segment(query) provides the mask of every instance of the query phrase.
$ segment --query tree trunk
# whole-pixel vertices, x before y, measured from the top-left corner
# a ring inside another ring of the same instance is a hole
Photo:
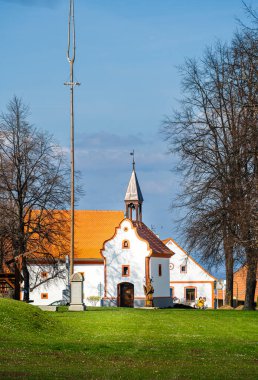
[[[30,290],[29,283],[29,270],[28,272],[26,257],[23,257],[22,260],[22,268],[24,280],[24,290],[23,301],[25,302],[29,302],[29,294]]]
[[[224,252],[225,256],[226,276],[226,285],[225,298],[224,303],[229,306],[233,306],[233,268],[234,264],[233,253],[233,245],[231,244],[230,239],[227,232],[224,229]]]
[[[3,260],[4,258],[3,259],[4,254],[3,251],[4,253],[3,242],[1,237],[0,244],[0,272],[3,272]]]
[[[14,299],[16,300],[20,300],[20,285],[21,279],[20,268],[19,268],[17,263],[15,263],[15,286]]]
[[[244,308],[246,310],[254,310],[255,308],[255,292],[257,280],[256,281],[257,273],[257,248],[253,248],[255,249],[250,249],[248,253],[247,267],[246,288],[246,292]]]

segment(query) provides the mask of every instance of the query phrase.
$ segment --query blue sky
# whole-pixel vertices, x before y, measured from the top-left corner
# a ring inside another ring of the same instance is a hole
[[[185,57],[199,57],[207,45],[214,43],[217,39],[230,40],[237,24],[236,18],[246,19],[241,0],[75,0],[77,47],[75,70],[75,79],[83,84],[75,91],[75,128],[76,168],[81,170],[85,194],[77,207],[85,209],[124,209],[123,199],[131,172],[131,149],[135,150],[136,168],[145,201],[143,208],[144,222],[149,226],[153,226],[162,238],[172,236],[180,241],[176,220],[178,216],[176,210],[169,211],[170,205],[179,187],[180,178],[172,171],[175,158],[166,154],[166,146],[159,131],[165,116],[170,115],[180,96],[180,79],[177,66],[183,63]],[[0,109],[5,111],[5,106],[15,93],[31,108],[31,122],[40,129],[48,130],[65,149],[69,150],[69,89],[62,84],[69,79],[69,66],[66,59],[67,39],[68,0],[0,0],[1,76]],[[252,0],[247,3],[256,6],[256,1]]]

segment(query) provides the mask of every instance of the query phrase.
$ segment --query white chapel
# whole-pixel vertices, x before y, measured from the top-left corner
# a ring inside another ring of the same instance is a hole
[[[214,304],[214,278],[191,257],[171,238],[163,241],[142,222],[143,206],[143,198],[133,161],[133,168],[125,196],[125,211],[101,210],[75,210],[75,234],[74,273],[79,272],[83,277],[83,301],[85,305],[90,306],[94,303],[98,306],[139,307],[146,306],[146,286],[151,283],[153,291],[153,307],[172,307],[178,300],[189,305],[194,305],[196,300],[199,296],[205,297],[207,307],[213,308]],[[51,278],[51,269],[48,264],[37,266],[36,262],[31,263],[31,280],[34,284],[30,296],[35,305],[48,305],[54,302],[64,299],[69,283],[69,269],[64,260],[59,260],[58,264],[62,273],[61,277]]]

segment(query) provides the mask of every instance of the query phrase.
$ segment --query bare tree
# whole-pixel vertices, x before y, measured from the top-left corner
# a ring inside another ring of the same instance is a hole
[[[24,301],[29,301],[30,277],[28,265],[35,260],[39,263],[50,263],[54,268],[58,260],[63,260],[68,251],[69,227],[69,212],[59,211],[68,207],[70,198],[69,191],[69,171],[64,154],[58,146],[54,143],[53,138],[46,133],[41,132],[28,123],[28,108],[15,96],[8,105],[7,112],[1,115],[0,128],[0,209],[1,217],[7,220],[5,231],[0,235],[9,241],[9,249],[13,258],[21,268],[24,284]]]
[[[242,197],[241,202],[242,214],[239,212],[238,222],[239,226],[238,242],[245,248],[245,263],[247,267],[246,292],[245,308],[250,309],[254,308],[254,297],[257,280],[258,250],[258,112],[258,17],[254,10],[247,8],[247,10],[252,19],[254,27],[252,28],[244,26],[242,32],[236,34],[233,43],[235,76],[239,79],[235,84],[236,90],[240,99],[241,109],[241,123],[242,127],[245,132],[242,144],[242,159],[245,169],[241,178],[241,183]]]
[[[183,222],[189,249],[197,248],[202,254],[202,258],[213,263],[220,263],[225,258],[226,272],[226,304],[232,305],[233,289],[233,271],[235,258],[248,264],[253,276],[257,262],[257,234],[255,237],[255,204],[257,208],[257,188],[255,184],[257,176],[257,73],[257,31],[241,30],[229,46],[218,42],[215,47],[206,49],[205,53],[200,61],[187,59],[181,70],[183,90],[185,95],[181,102],[181,109],[165,122],[164,132],[169,144],[171,152],[177,151],[181,157],[179,169],[183,171],[184,177],[183,192],[178,200],[180,205],[188,208],[188,213]],[[253,284],[247,292],[246,308],[253,308],[254,289]],[[252,298],[252,304],[247,300]],[[252,282],[249,277],[248,284]]]

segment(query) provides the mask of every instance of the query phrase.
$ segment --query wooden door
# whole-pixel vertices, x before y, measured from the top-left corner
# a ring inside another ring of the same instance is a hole
[[[122,283],[118,285],[118,306],[123,307],[134,307],[134,285],[130,283]]]

